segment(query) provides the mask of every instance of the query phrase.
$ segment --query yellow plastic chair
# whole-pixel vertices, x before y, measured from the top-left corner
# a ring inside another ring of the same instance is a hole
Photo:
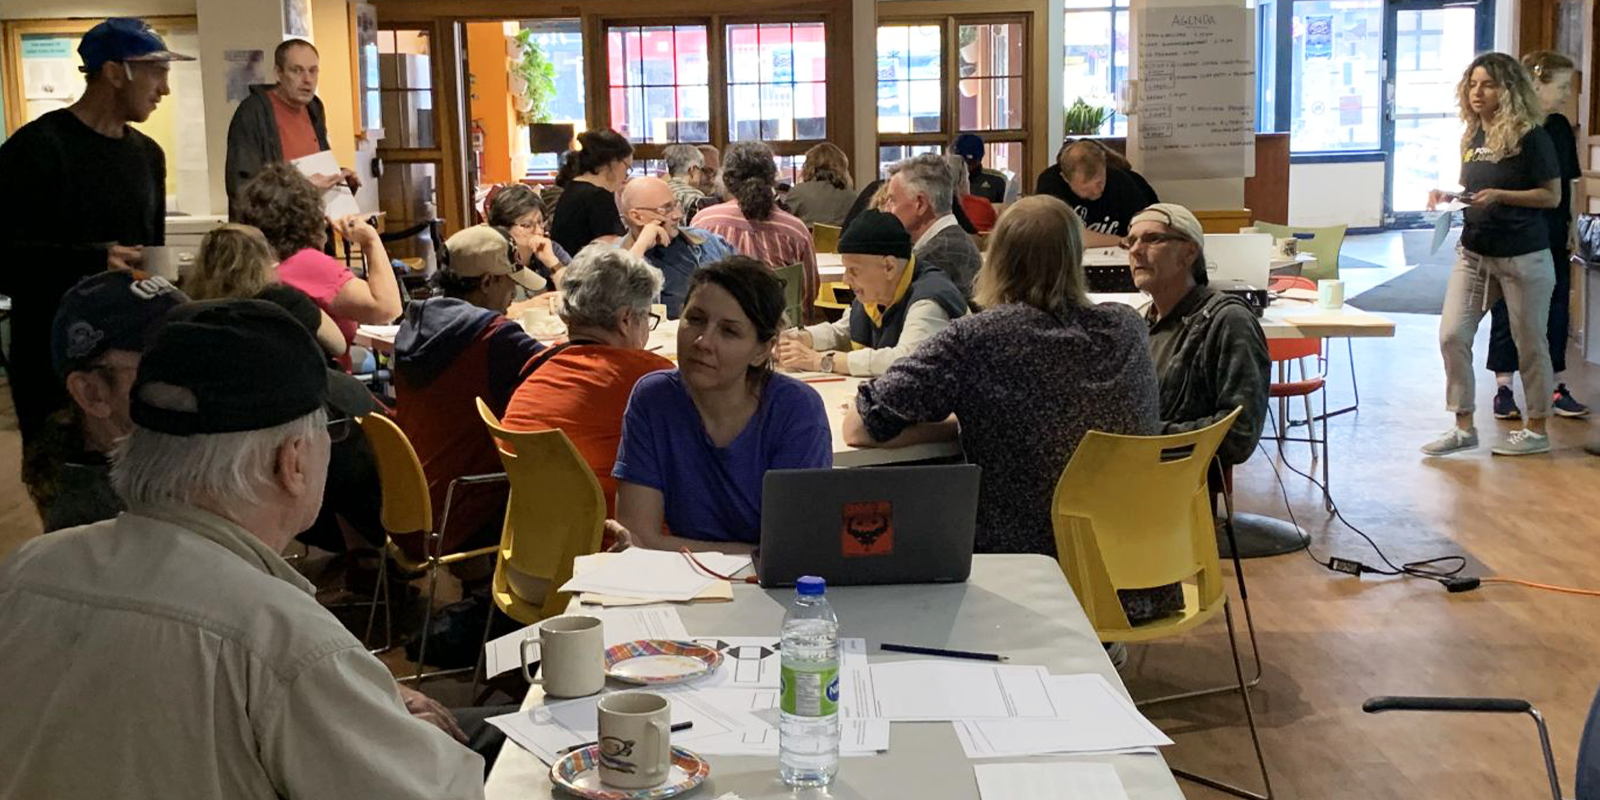
[[[447,488],[445,504],[439,528],[435,529],[427,478],[413,447],[402,429],[388,418],[375,413],[358,419],[374,453],[382,497],[381,522],[387,534],[387,557],[379,563],[378,589],[387,595],[387,563],[390,558],[409,572],[427,571],[429,577],[423,633],[416,673],[405,680],[421,681],[427,677],[465,672],[463,668],[425,673],[425,659],[434,606],[439,570],[462,561],[494,553],[497,547],[489,547],[451,553],[443,553],[442,532],[447,524],[455,492],[458,486],[506,481],[505,473],[465,476],[452,480]],[[427,538],[425,547],[426,559],[420,562],[413,561],[394,542],[394,536],[421,535]],[[368,632],[369,637],[373,620],[369,617]],[[383,603],[389,612],[387,596]]]
[[[1316,265],[1302,271],[1302,276],[1314,281],[1322,279],[1338,279],[1340,254],[1347,230],[1347,225],[1313,227],[1282,225],[1258,221],[1252,224],[1261,232],[1270,234],[1278,239],[1294,237],[1298,240],[1297,248],[1316,257]],[[1351,339],[1345,336],[1354,403],[1349,406],[1327,413],[1320,420],[1359,409],[1359,391]]]
[[[1184,634],[1222,613],[1226,621],[1237,684],[1231,686],[1145,700],[1140,705],[1237,690],[1241,696],[1265,791],[1259,795],[1213,779],[1174,769],[1174,774],[1212,788],[1252,800],[1271,798],[1271,789],[1235,635],[1232,613],[1221,570],[1206,473],[1218,447],[1239,413],[1238,409],[1219,422],[1198,431],[1160,436],[1126,436],[1090,431],[1078,446],[1055,487],[1052,515],[1059,562],[1097,635],[1104,642],[1142,642]],[[1181,611],[1135,626],[1126,617],[1117,591],[1162,586],[1182,582],[1185,605]]]
[[[1192,211],[1200,224],[1204,233],[1236,233],[1242,227],[1248,225],[1253,213],[1247,208],[1230,208],[1228,209],[1196,209]]]
[[[805,278],[804,265],[798,263],[774,269],[775,273],[783,283],[786,311],[786,324],[791,327],[803,326],[805,322],[803,301]]]
[[[842,311],[850,308],[851,303],[849,298],[853,299],[853,294],[846,283],[838,281],[822,283],[819,289],[819,294],[814,304],[816,308]]]
[[[574,559],[600,551],[606,515],[606,501],[595,475],[563,431],[557,429],[527,432],[506,430],[481,398],[476,402],[481,417],[494,440],[512,487],[493,579],[492,596],[498,609],[526,626],[563,612],[570,598],[556,589],[571,579]],[[543,583],[543,597],[534,597],[527,587]]]
[[[836,253],[840,237],[842,233],[842,227],[818,223],[812,226],[814,249],[816,253]]]

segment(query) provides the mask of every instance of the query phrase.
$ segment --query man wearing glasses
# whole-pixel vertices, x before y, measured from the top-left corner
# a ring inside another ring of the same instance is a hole
[[[1266,413],[1270,376],[1267,343],[1256,317],[1244,301],[1208,286],[1201,225],[1191,212],[1181,205],[1165,203],[1152,205],[1132,217],[1129,234],[1124,241],[1136,287],[1154,300],[1147,314],[1153,358],[1159,385],[1159,414],[1164,434],[1201,429],[1222,419],[1236,407],[1243,409],[1217,452],[1226,467],[1245,461],[1256,447]]]
[[[660,301],[666,305],[668,319],[677,319],[682,310],[690,276],[702,266],[719,261],[737,253],[731,244],[716,234],[697,228],[682,226],[684,211],[667,182],[654,176],[630,180],[622,193],[621,208],[629,233],[619,244],[661,271],[664,279]]]

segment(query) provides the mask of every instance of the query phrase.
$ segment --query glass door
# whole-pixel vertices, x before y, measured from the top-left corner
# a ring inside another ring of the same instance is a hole
[[[1387,33],[1389,54],[1386,113],[1384,119],[1387,160],[1386,216],[1400,226],[1421,223],[1429,189],[1454,187],[1459,181],[1461,124],[1457,104],[1457,85],[1465,68],[1491,38],[1492,10],[1484,3],[1464,3],[1441,0],[1406,0],[1388,5]]]

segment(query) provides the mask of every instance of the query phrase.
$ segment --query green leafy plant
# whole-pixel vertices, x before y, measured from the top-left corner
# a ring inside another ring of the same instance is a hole
[[[1068,136],[1097,134],[1110,114],[1110,109],[1092,105],[1080,97],[1064,110],[1064,133]]]
[[[525,109],[519,104],[519,123],[526,125],[547,122],[550,118],[550,103],[555,94],[555,68],[532,38],[532,30],[522,29],[514,36],[522,55],[512,69],[526,84],[523,94],[526,100]]]

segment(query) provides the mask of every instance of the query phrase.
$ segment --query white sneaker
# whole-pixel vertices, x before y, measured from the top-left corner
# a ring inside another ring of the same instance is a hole
[[[1477,433],[1475,428],[1463,430],[1457,427],[1453,427],[1448,431],[1421,447],[1423,453],[1432,456],[1441,456],[1465,450],[1475,449],[1479,443]]]
[[[1550,451],[1549,437],[1524,428],[1512,432],[1503,443],[1492,448],[1491,452],[1497,455],[1515,456],[1545,453]]]

